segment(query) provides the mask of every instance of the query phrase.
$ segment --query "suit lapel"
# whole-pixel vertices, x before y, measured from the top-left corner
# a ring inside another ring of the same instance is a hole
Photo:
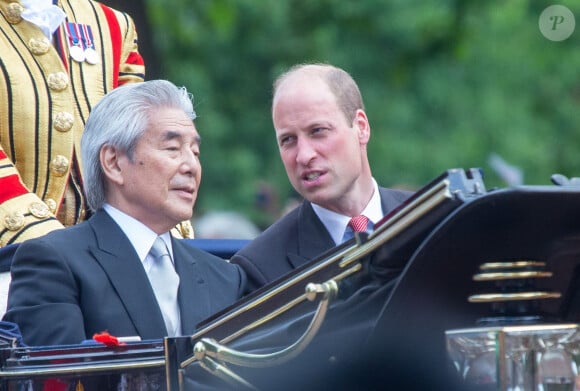
[[[204,278],[204,274],[199,262],[192,254],[192,250],[188,248],[186,244],[176,239],[172,239],[174,259],[177,272],[180,277],[180,283],[178,297],[181,314],[182,331],[183,335],[189,335],[194,333],[197,324],[211,315],[211,299],[209,296],[209,290],[206,286],[207,282]]]
[[[322,253],[335,246],[335,244],[327,230],[314,211],[310,203],[306,201],[301,204],[298,219],[298,247],[296,253],[289,251],[287,255],[290,263],[296,268],[322,254]]]
[[[394,207],[393,205],[392,198],[389,193],[387,189],[379,187],[379,189],[381,204],[383,215],[384,216]]]
[[[295,252],[288,250],[287,255],[289,263],[296,268],[312,260],[332,248],[336,246],[326,228],[314,211],[310,202],[304,201],[300,206],[298,221],[298,247]],[[393,197],[387,188],[379,188],[382,209],[384,215],[401,203]]]
[[[144,338],[166,334],[163,318],[147,276],[142,264],[129,240],[120,228],[105,211],[99,210],[89,221],[97,238],[97,245],[91,248],[94,257],[106,273],[121,300],[139,335]]]
[[[411,196],[412,192],[404,193],[406,192],[396,191],[387,188],[379,187],[379,193],[380,193],[383,216],[385,216],[397,207],[401,205],[404,200]]]

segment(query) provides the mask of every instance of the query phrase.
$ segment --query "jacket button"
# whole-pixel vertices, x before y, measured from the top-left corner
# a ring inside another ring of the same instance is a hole
[[[74,117],[71,113],[62,111],[64,112],[59,112],[55,114],[53,118],[54,128],[58,131],[63,132],[67,132],[72,128],[74,121]]]
[[[45,37],[41,38],[31,38],[28,43],[29,48],[32,53],[36,55],[42,55],[48,52],[50,48],[51,44],[49,40]]]
[[[40,219],[44,219],[50,216],[50,211],[47,205],[41,202],[34,202],[29,205],[29,212],[34,216]]]
[[[7,20],[10,24],[17,24],[21,22],[22,21],[22,17],[21,15],[24,10],[24,8],[17,2],[11,2],[7,7],[5,16]]]
[[[47,81],[48,85],[51,90],[59,92],[65,90],[69,84],[69,80],[67,75],[63,72],[57,72],[48,75]]]
[[[69,160],[65,157],[61,155],[57,155],[51,162],[51,171],[54,175],[59,177],[63,176],[68,172],[69,164]]]
[[[17,211],[5,216],[4,223],[5,228],[6,228],[11,231],[16,231],[23,227],[24,225],[24,216],[21,212]]]

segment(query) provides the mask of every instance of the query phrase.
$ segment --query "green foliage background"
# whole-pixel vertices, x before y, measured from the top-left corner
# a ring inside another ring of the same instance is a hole
[[[376,178],[381,185],[419,187],[450,167],[483,167],[487,188],[507,185],[488,165],[489,154],[496,153],[523,170],[525,184],[550,184],[550,174],[558,172],[568,176],[580,176],[578,149],[580,143],[579,114],[580,25],[569,39],[561,42],[550,41],[541,34],[538,25],[539,14],[552,2],[524,0],[358,0],[170,0],[146,0],[157,53],[162,57],[162,76],[185,86],[194,93],[198,117],[196,124],[202,136],[203,183],[195,213],[218,209],[236,210],[246,214],[262,227],[270,223],[274,217],[257,207],[257,191],[264,182],[271,185],[280,198],[280,205],[293,194],[279,158],[270,118],[271,83],[277,75],[291,65],[300,62],[327,62],[343,67],[353,75],[361,87],[372,129],[370,156]],[[580,19],[580,1],[562,0],[557,4],[566,5]]]

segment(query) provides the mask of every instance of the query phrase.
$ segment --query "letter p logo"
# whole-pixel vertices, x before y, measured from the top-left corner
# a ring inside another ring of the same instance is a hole
[[[552,30],[556,30],[557,26],[564,23],[565,17],[560,15],[561,16],[550,16],[550,20],[553,22],[552,25]]]
[[[548,39],[554,41],[562,41],[570,37],[575,28],[575,19],[573,14],[567,7],[559,5],[552,5],[543,10],[539,18],[539,27],[542,34]]]

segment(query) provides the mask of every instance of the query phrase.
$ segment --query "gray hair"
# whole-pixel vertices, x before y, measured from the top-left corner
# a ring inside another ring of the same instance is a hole
[[[106,201],[106,185],[105,176],[100,163],[100,151],[103,146],[109,145],[127,153],[129,159],[133,159],[133,155],[137,143],[149,126],[149,112],[162,107],[180,109],[184,111],[193,121],[196,117],[193,105],[193,96],[183,87],[178,87],[166,80],[152,80],[140,83],[128,84],[117,88],[106,94],[92,110],[86,123],[81,141],[81,152],[84,187],[88,205],[93,212],[99,209]]]
[[[274,97],[278,89],[284,81],[298,73],[315,75],[325,82],[336,99],[336,103],[343,113],[348,123],[352,123],[355,117],[356,111],[360,109],[365,110],[364,104],[361,93],[357,84],[350,74],[342,69],[332,65],[321,63],[314,63],[310,64],[300,64],[292,66],[289,70],[278,77],[273,84]]]

